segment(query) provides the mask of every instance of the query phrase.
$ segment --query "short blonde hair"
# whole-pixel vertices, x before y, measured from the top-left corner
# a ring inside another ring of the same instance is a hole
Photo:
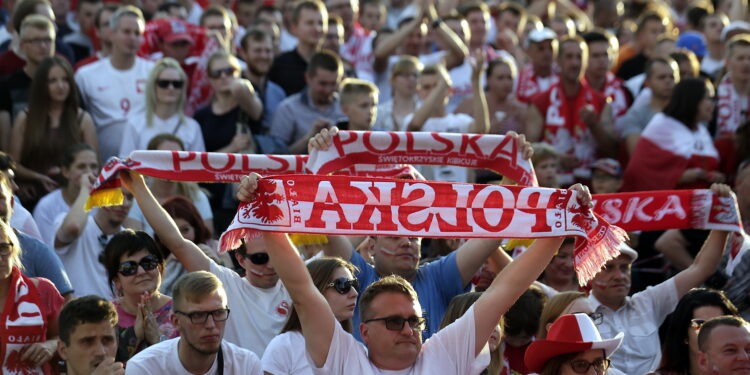
[[[393,66],[391,70],[390,79],[392,80],[398,75],[407,72],[411,70],[416,70],[417,72],[421,72],[424,66],[418,59],[412,56],[406,55],[401,55]]]
[[[348,105],[357,97],[361,95],[375,95],[376,101],[379,94],[379,89],[373,83],[361,79],[351,78],[346,78],[342,83],[341,87],[340,100],[340,105]]]
[[[560,157],[554,147],[544,142],[537,142],[532,145],[533,151],[532,163],[536,165],[545,160],[550,159],[557,159]]]
[[[37,14],[31,14],[26,17],[21,24],[19,35],[22,39],[28,29],[32,28],[43,31],[50,31],[52,34],[53,40],[56,34],[56,30],[54,25],[52,21],[48,18],[44,16]]]
[[[223,297],[225,305],[227,301],[226,291],[224,291],[223,284],[214,274],[206,271],[194,271],[186,274],[180,277],[173,286],[173,310],[179,310],[185,302],[198,302],[203,298],[217,292],[219,292]]]

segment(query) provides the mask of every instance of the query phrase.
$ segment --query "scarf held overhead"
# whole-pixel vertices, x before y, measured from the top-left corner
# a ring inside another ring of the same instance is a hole
[[[256,196],[252,201],[241,204],[232,223],[221,239],[221,248],[225,250],[238,247],[241,239],[256,236],[258,231],[294,233],[348,235],[380,235],[416,237],[497,238],[533,238],[575,236],[579,239],[576,244],[575,267],[580,281],[586,284],[606,262],[619,254],[619,245],[628,237],[623,230],[608,223],[578,204],[575,193],[569,190],[513,186],[481,185],[342,176],[300,175],[280,175],[259,180]]]

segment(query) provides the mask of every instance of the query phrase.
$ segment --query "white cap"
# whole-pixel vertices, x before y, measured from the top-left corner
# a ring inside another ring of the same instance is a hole
[[[631,258],[631,263],[632,263],[638,258],[638,254],[637,251],[625,243],[622,243],[619,250],[620,250],[621,255],[625,255]]]
[[[547,40],[552,40],[557,39],[557,35],[554,31],[549,28],[536,28],[531,30],[528,35],[527,39],[529,43],[538,43]]]
[[[730,24],[723,28],[722,32],[720,37],[722,42],[726,42],[729,38],[729,34],[736,31],[743,31],[750,34],[750,23],[743,21],[734,21],[730,23]]]

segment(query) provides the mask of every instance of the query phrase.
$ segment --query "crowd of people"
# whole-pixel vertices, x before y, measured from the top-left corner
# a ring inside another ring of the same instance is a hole
[[[84,209],[100,169],[113,155],[125,159],[136,150],[157,150],[257,154],[303,154],[326,150],[339,130],[491,134],[512,136],[533,165],[540,188],[573,189],[584,207],[592,206],[597,194],[707,188],[720,197],[736,197],[743,231],[750,230],[750,14],[746,0],[1,0],[0,21],[0,374],[460,374],[538,374],[717,375],[746,373],[750,365],[750,239],[744,234],[694,229],[631,232],[629,242],[583,287],[574,270],[575,255],[573,238],[471,239],[328,235],[321,243],[300,242],[283,233],[264,233],[227,252],[218,251],[218,239],[233,219],[238,203],[253,200],[260,176],[251,173],[238,184],[173,181],[120,171],[124,199],[121,205]],[[457,183],[513,183],[496,172],[449,165],[414,166],[427,180]]]

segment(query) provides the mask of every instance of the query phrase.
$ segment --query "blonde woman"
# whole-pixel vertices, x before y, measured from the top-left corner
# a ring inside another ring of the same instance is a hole
[[[127,157],[133,150],[146,150],[149,141],[155,136],[164,133],[175,135],[183,141],[186,151],[205,151],[205,147],[202,133],[199,124],[191,118],[185,116],[183,109],[185,105],[188,82],[187,77],[177,61],[171,58],[163,58],[157,62],[151,71],[145,88],[146,100],[146,110],[144,115],[134,115],[125,128],[119,154],[122,157]]]
[[[377,109],[377,118],[374,128],[376,129],[390,131],[398,131],[405,127],[404,120],[407,116],[414,113],[418,107],[419,101],[417,94],[417,80],[423,67],[419,60],[411,56],[402,56],[394,65],[391,71],[390,82],[392,90],[392,95],[391,99],[379,105]]]

